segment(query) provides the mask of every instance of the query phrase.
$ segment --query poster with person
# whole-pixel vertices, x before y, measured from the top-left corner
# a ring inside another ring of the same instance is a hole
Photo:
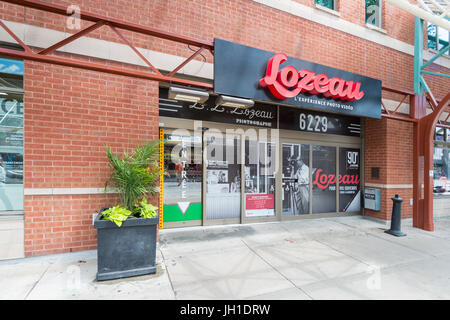
[[[283,152],[282,159],[283,163],[282,182],[282,187],[283,215],[287,216],[294,215],[309,214],[309,177],[310,173],[309,160],[309,145],[301,144],[283,144]]]

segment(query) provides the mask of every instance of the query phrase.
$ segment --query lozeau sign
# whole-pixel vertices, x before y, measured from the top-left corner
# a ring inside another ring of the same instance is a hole
[[[338,77],[330,78],[327,74],[321,73],[316,75],[314,72],[306,69],[298,70],[292,66],[286,66],[280,70],[280,65],[287,60],[287,56],[283,53],[279,53],[270,59],[267,65],[266,74],[259,82],[261,87],[268,87],[274,96],[281,100],[297,96],[301,92],[307,92],[313,95],[322,94],[326,97],[331,97],[335,99],[346,100],[350,101],[359,100],[364,96],[364,92],[360,90],[361,86],[360,82],[349,81]]]
[[[375,118],[381,118],[381,81],[371,78],[326,66],[288,57],[283,53],[275,53],[237,44],[219,39],[215,39],[214,62],[214,92],[221,94],[252,99],[256,101],[268,101],[274,103],[307,108],[336,113]]]

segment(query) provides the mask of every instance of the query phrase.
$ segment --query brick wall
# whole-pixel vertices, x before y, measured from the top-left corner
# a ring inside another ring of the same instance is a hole
[[[390,199],[398,193],[404,201],[402,205],[402,218],[411,218],[413,213],[410,200],[413,196],[413,167],[412,163],[413,159],[413,125],[412,123],[387,119],[375,120],[377,119],[365,119],[365,183],[381,185],[381,211],[376,211],[365,209],[365,214],[380,219],[389,220],[391,216],[393,201]],[[371,174],[372,167],[380,167],[379,178],[373,178]]]
[[[25,69],[25,167],[24,188],[102,188],[110,173],[105,154],[105,146],[111,146],[114,152],[120,152],[136,143],[152,140],[158,138],[158,84],[154,82],[129,78],[34,62],[25,62]],[[25,196],[25,252],[26,256],[78,250],[93,249],[96,245],[96,232],[92,225],[92,214],[100,209],[117,203],[117,196],[105,194],[83,195]]]

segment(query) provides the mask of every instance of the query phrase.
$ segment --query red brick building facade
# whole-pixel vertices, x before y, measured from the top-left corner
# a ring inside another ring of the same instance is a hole
[[[25,60],[24,71],[24,204],[22,213],[24,218],[24,240],[23,255],[27,256],[96,249],[96,232],[92,224],[92,215],[102,207],[114,204],[117,200],[116,194],[103,194],[104,183],[109,174],[105,152],[105,145],[112,146],[115,152],[119,152],[136,143],[157,139],[159,133],[158,82]],[[189,37],[209,41],[218,38],[273,52],[283,52],[289,56],[381,80],[383,85],[406,91],[413,91],[414,47],[414,17],[407,13],[382,1],[382,18],[380,28],[366,24],[364,2],[358,0],[336,1],[337,5],[332,12],[316,5],[313,0],[282,0],[278,1],[236,0],[155,0],[71,1],[55,0],[46,2],[66,6],[77,5],[82,13],[86,11]],[[380,211],[362,210],[365,215],[384,220],[390,220],[392,204],[391,197],[399,193],[404,200],[402,213],[404,218],[412,218],[413,179],[413,123],[383,118],[379,120],[363,118],[364,184],[382,190],[382,207]],[[66,17],[16,5],[0,2],[0,19],[13,30],[17,30],[25,43],[34,48],[48,46],[77,31],[69,29]],[[104,26],[88,35],[89,39],[63,47],[55,55],[141,70],[145,68],[130,49],[127,53],[122,41],[112,30]],[[192,52],[186,45],[123,31],[124,35],[153,62],[158,69],[168,71],[167,65],[175,67],[180,57],[188,57]],[[205,53],[194,60],[191,68],[183,69],[183,77],[209,82],[213,79],[212,71],[213,55]],[[426,80],[437,99],[442,98],[449,92],[450,79],[428,76]],[[431,66],[437,72],[449,74],[450,58],[443,56]],[[387,106],[393,101],[401,102],[402,96],[382,91]],[[379,178],[372,178],[371,167],[379,167]],[[0,33],[2,43],[13,42],[4,33]],[[425,58],[432,54],[426,46],[424,52]],[[92,23],[81,21],[81,29]],[[408,113],[407,104],[400,111]]]

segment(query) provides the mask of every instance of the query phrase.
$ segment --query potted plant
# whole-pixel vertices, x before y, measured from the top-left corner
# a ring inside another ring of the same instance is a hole
[[[99,211],[94,222],[94,227],[98,230],[97,250],[98,264],[97,281],[156,273],[156,239],[158,219],[157,208],[147,202],[146,196],[155,194],[160,172],[158,164],[159,148],[158,140],[146,144],[135,147],[130,153],[124,152],[122,157],[116,156],[109,147],[106,147],[107,156],[112,173],[109,179],[105,184],[105,190],[111,184],[116,187],[122,205],[116,205],[110,208],[104,208]]]

